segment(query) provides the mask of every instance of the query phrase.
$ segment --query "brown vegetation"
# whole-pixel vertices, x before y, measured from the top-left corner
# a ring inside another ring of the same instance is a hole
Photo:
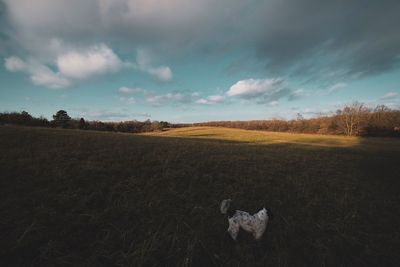
[[[173,126],[177,127],[198,126],[226,127],[252,130],[256,130],[280,132],[307,133],[344,135],[353,136],[400,136],[400,111],[390,109],[383,105],[378,105],[375,109],[367,108],[363,103],[355,102],[349,105],[345,105],[342,109],[337,110],[336,115],[322,115],[318,117],[309,119],[305,119],[299,114],[296,120],[284,120],[280,119],[264,120],[242,121],[218,121],[189,124],[179,124]]]
[[[49,121],[43,117],[35,118],[25,111],[20,112],[0,113],[0,125],[5,124],[48,127],[58,127],[74,129],[138,133],[146,132],[161,131],[167,128],[175,128],[193,126],[204,126],[238,128],[249,130],[255,130],[281,132],[325,134],[356,136],[387,136],[396,137],[400,136],[400,110],[391,109],[383,105],[379,105],[374,108],[368,108],[363,103],[355,102],[335,111],[337,113],[333,115],[322,115],[314,118],[306,119],[300,114],[293,120],[274,119],[270,120],[234,121],[216,121],[188,124],[173,124],[163,121],[153,121],[147,120],[142,122],[136,120],[120,122],[85,121],[84,118],[71,119],[65,110],[60,110],[53,116],[53,120]]]

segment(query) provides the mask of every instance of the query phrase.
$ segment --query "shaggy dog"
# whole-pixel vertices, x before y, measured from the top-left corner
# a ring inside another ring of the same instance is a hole
[[[259,211],[253,215],[251,215],[247,212],[242,211],[238,210],[233,210],[229,208],[233,200],[229,199],[226,199],[221,202],[220,210],[222,214],[227,214],[228,218],[229,226],[227,231],[234,240],[236,240],[240,229],[241,228],[246,231],[252,233],[252,234],[256,240],[259,240],[262,236],[267,226],[269,219],[272,219],[272,215],[271,211],[264,208]]]

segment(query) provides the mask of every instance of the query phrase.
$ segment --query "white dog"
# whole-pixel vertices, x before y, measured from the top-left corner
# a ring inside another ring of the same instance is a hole
[[[226,199],[221,202],[221,214],[227,214],[228,218],[229,225],[228,232],[233,239],[236,240],[240,229],[241,228],[246,231],[252,233],[255,239],[259,240],[265,231],[268,223],[269,219],[272,219],[272,213],[265,208],[261,209],[260,211],[253,215],[251,215],[247,212],[242,211],[238,210],[231,210],[230,207],[232,200],[230,199]]]

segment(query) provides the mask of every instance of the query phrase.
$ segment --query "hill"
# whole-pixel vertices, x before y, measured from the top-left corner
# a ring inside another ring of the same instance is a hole
[[[86,131],[2,126],[0,130],[0,266],[7,266],[237,266],[377,266],[396,266],[399,260],[400,234],[398,227],[400,223],[399,204],[400,140],[273,133],[209,127],[184,128],[144,135]],[[226,233],[227,221],[219,212],[220,200],[231,197],[239,208],[253,213],[264,205],[271,208],[275,216],[262,240],[258,243],[244,233],[240,234],[238,242],[234,243]]]

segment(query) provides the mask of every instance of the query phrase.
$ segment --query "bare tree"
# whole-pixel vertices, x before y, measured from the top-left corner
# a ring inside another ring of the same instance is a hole
[[[358,102],[354,102],[349,105],[345,105],[343,109],[338,111],[339,119],[339,126],[345,135],[351,136],[360,134],[362,130],[362,124],[366,122],[366,116],[369,112],[368,108],[365,107],[363,103]]]

